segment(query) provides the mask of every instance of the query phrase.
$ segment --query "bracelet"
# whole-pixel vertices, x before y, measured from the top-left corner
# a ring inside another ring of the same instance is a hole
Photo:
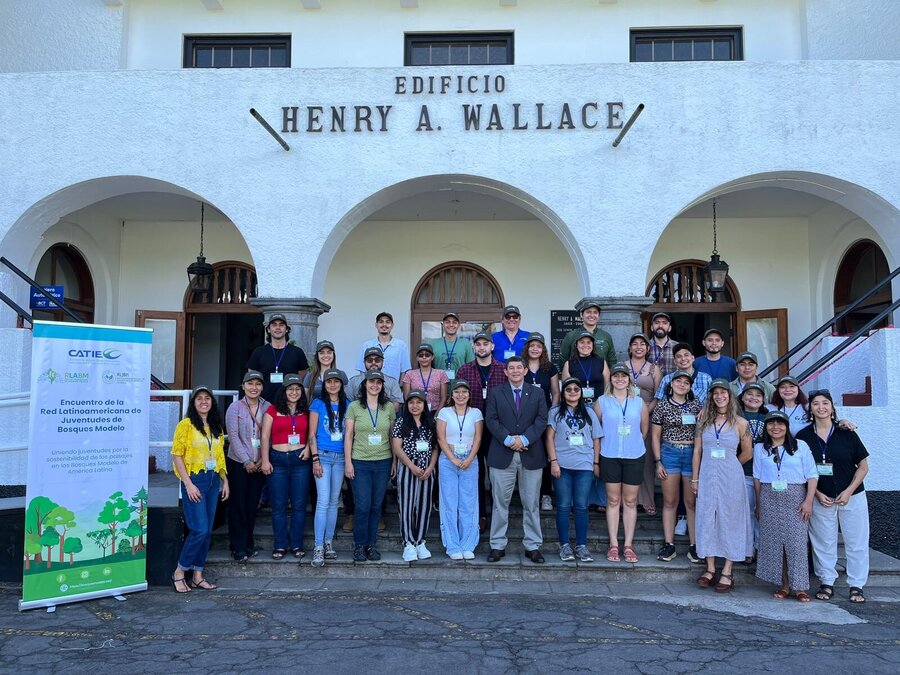
[[[318,454],[316,454],[312,456],[311,460],[313,463],[320,462],[320,459]]]
[[[557,462],[558,464],[558,461],[555,457],[554,459],[549,459],[550,463]]]
[[[600,463],[598,462],[593,462],[594,466],[600,466]]]
[[[655,461],[655,463],[661,463],[661,459],[660,458],[656,458]]]
[[[691,482],[692,484],[697,483],[699,483],[699,480],[698,479],[695,479],[691,480]]]

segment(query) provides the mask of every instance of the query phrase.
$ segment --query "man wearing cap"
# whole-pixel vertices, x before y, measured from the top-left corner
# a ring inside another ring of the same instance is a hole
[[[737,377],[736,364],[735,360],[720,353],[725,345],[723,334],[716,327],[705,331],[702,343],[706,353],[695,360],[694,367],[699,371],[704,372],[714,379],[725,379],[729,382]]]
[[[694,356],[691,346],[684,342],[678,342],[672,348],[675,365],[679,371],[685,371],[693,377],[692,390],[696,398],[705,403],[712,380],[709,375],[694,368]],[[666,388],[673,378],[674,372],[664,376],[654,398],[663,401],[666,397]]]
[[[594,301],[587,300],[575,307],[579,311],[584,326],[574,329],[565,335],[561,344],[558,367],[561,371],[564,364],[569,360],[573,346],[583,332],[590,332],[594,339],[594,352],[607,363],[610,368],[618,362],[611,335],[599,327],[600,305]]]
[[[663,376],[667,375],[676,369],[672,352],[673,343],[669,337],[672,329],[671,317],[666,312],[656,312],[651,319],[651,327],[652,341],[648,359],[661,370]]]
[[[755,354],[749,351],[746,351],[739,354],[737,358],[737,378],[733,379],[730,383],[731,388],[735,395],[740,396],[746,386],[752,383],[759,385],[762,390],[764,395],[765,403],[771,403],[772,397],[775,391],[774,385],[757,376],[758,366],[758,360]]]
[[[366,372],[365,356],[370,348],[378,348],[382,352],[383,358],[382,372],[398,381],[405,371],[409,370],[411,366],[408,346],[402,339],[393,337],[391,333],[394,323],[392,314],[382,311],[376,317],[376,325],[377,337],[364,342],[361,348],[357,368],[362,373]]]
[[[358,398],[360,385],[364,381],[366,372],[377,371],[384,373],[383,367],[384,363],[384,353],[378,346],[371,346],[365,350],[363,357],[364,371],[351,378],[345,387],[345,391],[349,403]],[[394,404],[395,411],[398,411],[404,400],[399,381],[394,377],[384,374],[384,389],[389,401]]]
[[[491,335],[485,332],[480,332],[474,336],[473,343],[474,359],[460,367],[456,374],[456,379],[465,381],[469,384],[471,393],[470,405],[476,408],[484,415],[486,411],[486,403],[490,393],[497,387],[507,383],[504,366],[492,356],[494,347]],[[486,530],[490,512],[485,484],[485,479],[487,472],[487,456],[491,441],[490,431],[485,425],[478,450],[478,461],[479,477],[478,490],[479,512],[479,527],[482,533]]]
[[[540,522],[539,499],[543,469],[548,460],[543,441],[543,434],[547,425],[548,410],[543,393],[540,389],[525,382],[526,367],[521,357],[513,356],[506,361],[507,384],[497,387],[488,398],[484,425],[491,431],[492,439],[487,458],[493,495],[493,504],[488,562],[497,562],[505,555],[510,501],[517,482],[523,510],[523,519],[525,556],[535,563],[545,562],[539,547],[543,542]]]
[[[493,334],[492,339],[494,347],[494,358],[503,365],[512,356],[520,356],[524,347],[530,331],[520,330],[521,314],[519,308],[513,305],[508,305],[503,310],[502,319],[503,329]]]
[[[458,314],[454,312],[449,312],[443,317],[442,324],[443,336],[439,338],[433,338],[428,341],[433,349],[435,357],[434,364],[436,368],[443,369],[446,373],[448,378],[452,380],[456,378],[456,372],[462,365],[471,361],[475,358],[472,346],[468,340],[459,337],[459,331],[461,323]]]
[[[247,370],[253,370],[261,373],[265,377],[262,398],[272,403],[276,398],[286,374],[295,373],[303,380],[309,367],[306,355],[301,348],[288,342],[291,329],[284,314],[273,314],[266,324],[266,344],[258,347],[252,352],[247,364]]]

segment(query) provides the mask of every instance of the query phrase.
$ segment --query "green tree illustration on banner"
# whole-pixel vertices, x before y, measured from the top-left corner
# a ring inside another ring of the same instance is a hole
[[[119,541],[118,551],[116,552],[120,555],[128,555],[132,553],[131,545],[129,543],[127,539],[124,538]]]
[[[30,502],[26,512],[25,527],[25,570],[30,569],[31,555],[35,563],[42,562],[42,545],[41,541],[46,526],[46,522],[51,512],[60,505],[45,496],[37,496]]]
[[[49,513],[46,523],[48,527],[53,527],[59,534],[59,540],[58,563],[64,563],[64,550],[67,532],[76,526],[75,514],[68,509],[62,506],[58,506]]]
[[[56,546],[60,543],[60,536],[56,529],[47,526],[42,535],[40,541],[40,545],[47,548],[47,556],[46,565],[47,569],[51,569],[52,565],[52,548]]]
[[[124,534],[131,538],[131,546],[129,552],[133,555],[139,550],[143,550],[142,536],[146,531],[139,523],[136,519],[129,522]]]
[[[83,548],[82,542],[79,537],[67,537],[64,545],[62,548],[62,552],[69,555],[69,564],[74,566],[74,554],[82,552]]]
[[[117,491],[111,495],[106,502],[97,519],[99,523],[107,526],[111,536],[111,541],[110,548],[113,553],[117,552],[116,543],[118,526],[130,519],[131,510],[128,502],[123,496],[122,491]]]
[[[111,534],[109,529],[99,529],[101,530],[90,531],[85,535],[94,542],[101,549],[103,558],[106,559],[106,550],[110,545],[110,540]]]
[[[135,535],[127,532],[128,536],[134,537],[137,536],[138,541],[136,546],[132,543],[132,552],[145,549],[143,536],[146,532],[147,517],[148,513],[147,504],[148,497],[146,488],[142,487],[131,499],[132,503],[130,509],[134,514],[135,519],[128,525],[131,530],[134,523],[140,534]]]

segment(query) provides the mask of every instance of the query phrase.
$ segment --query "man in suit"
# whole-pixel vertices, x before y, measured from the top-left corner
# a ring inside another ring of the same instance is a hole
[[[485,423],[492,436],[487,458],[493,497],[493,504],[488,562],[497,562],[505,555],[510,501],[518,478],[519,495],[523,506],[524,545],[526,557],[535,563],[543,563],[544,559],[540,551],[542,540],[539,506],[539,496],[543,468],[548,463],[542,437],[547,425],[548,411],[544,395],[540,388],[525,383],[526,366],[521,356],[508,357],[505,367],[508,384],[492,389],[486,405]]]

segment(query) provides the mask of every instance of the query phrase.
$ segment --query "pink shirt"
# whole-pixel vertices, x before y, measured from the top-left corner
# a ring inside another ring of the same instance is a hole
[[[437,411],[444,405],[444,401],[440,400],[442,385],[450,382],[445,371],[432,368],[429,376],[423,377],[420,369],[412,369],[407,371],[403,376],[401,384],[409,384],[412,391],[417,389],[425,391],[428,405],[432,411]]]

